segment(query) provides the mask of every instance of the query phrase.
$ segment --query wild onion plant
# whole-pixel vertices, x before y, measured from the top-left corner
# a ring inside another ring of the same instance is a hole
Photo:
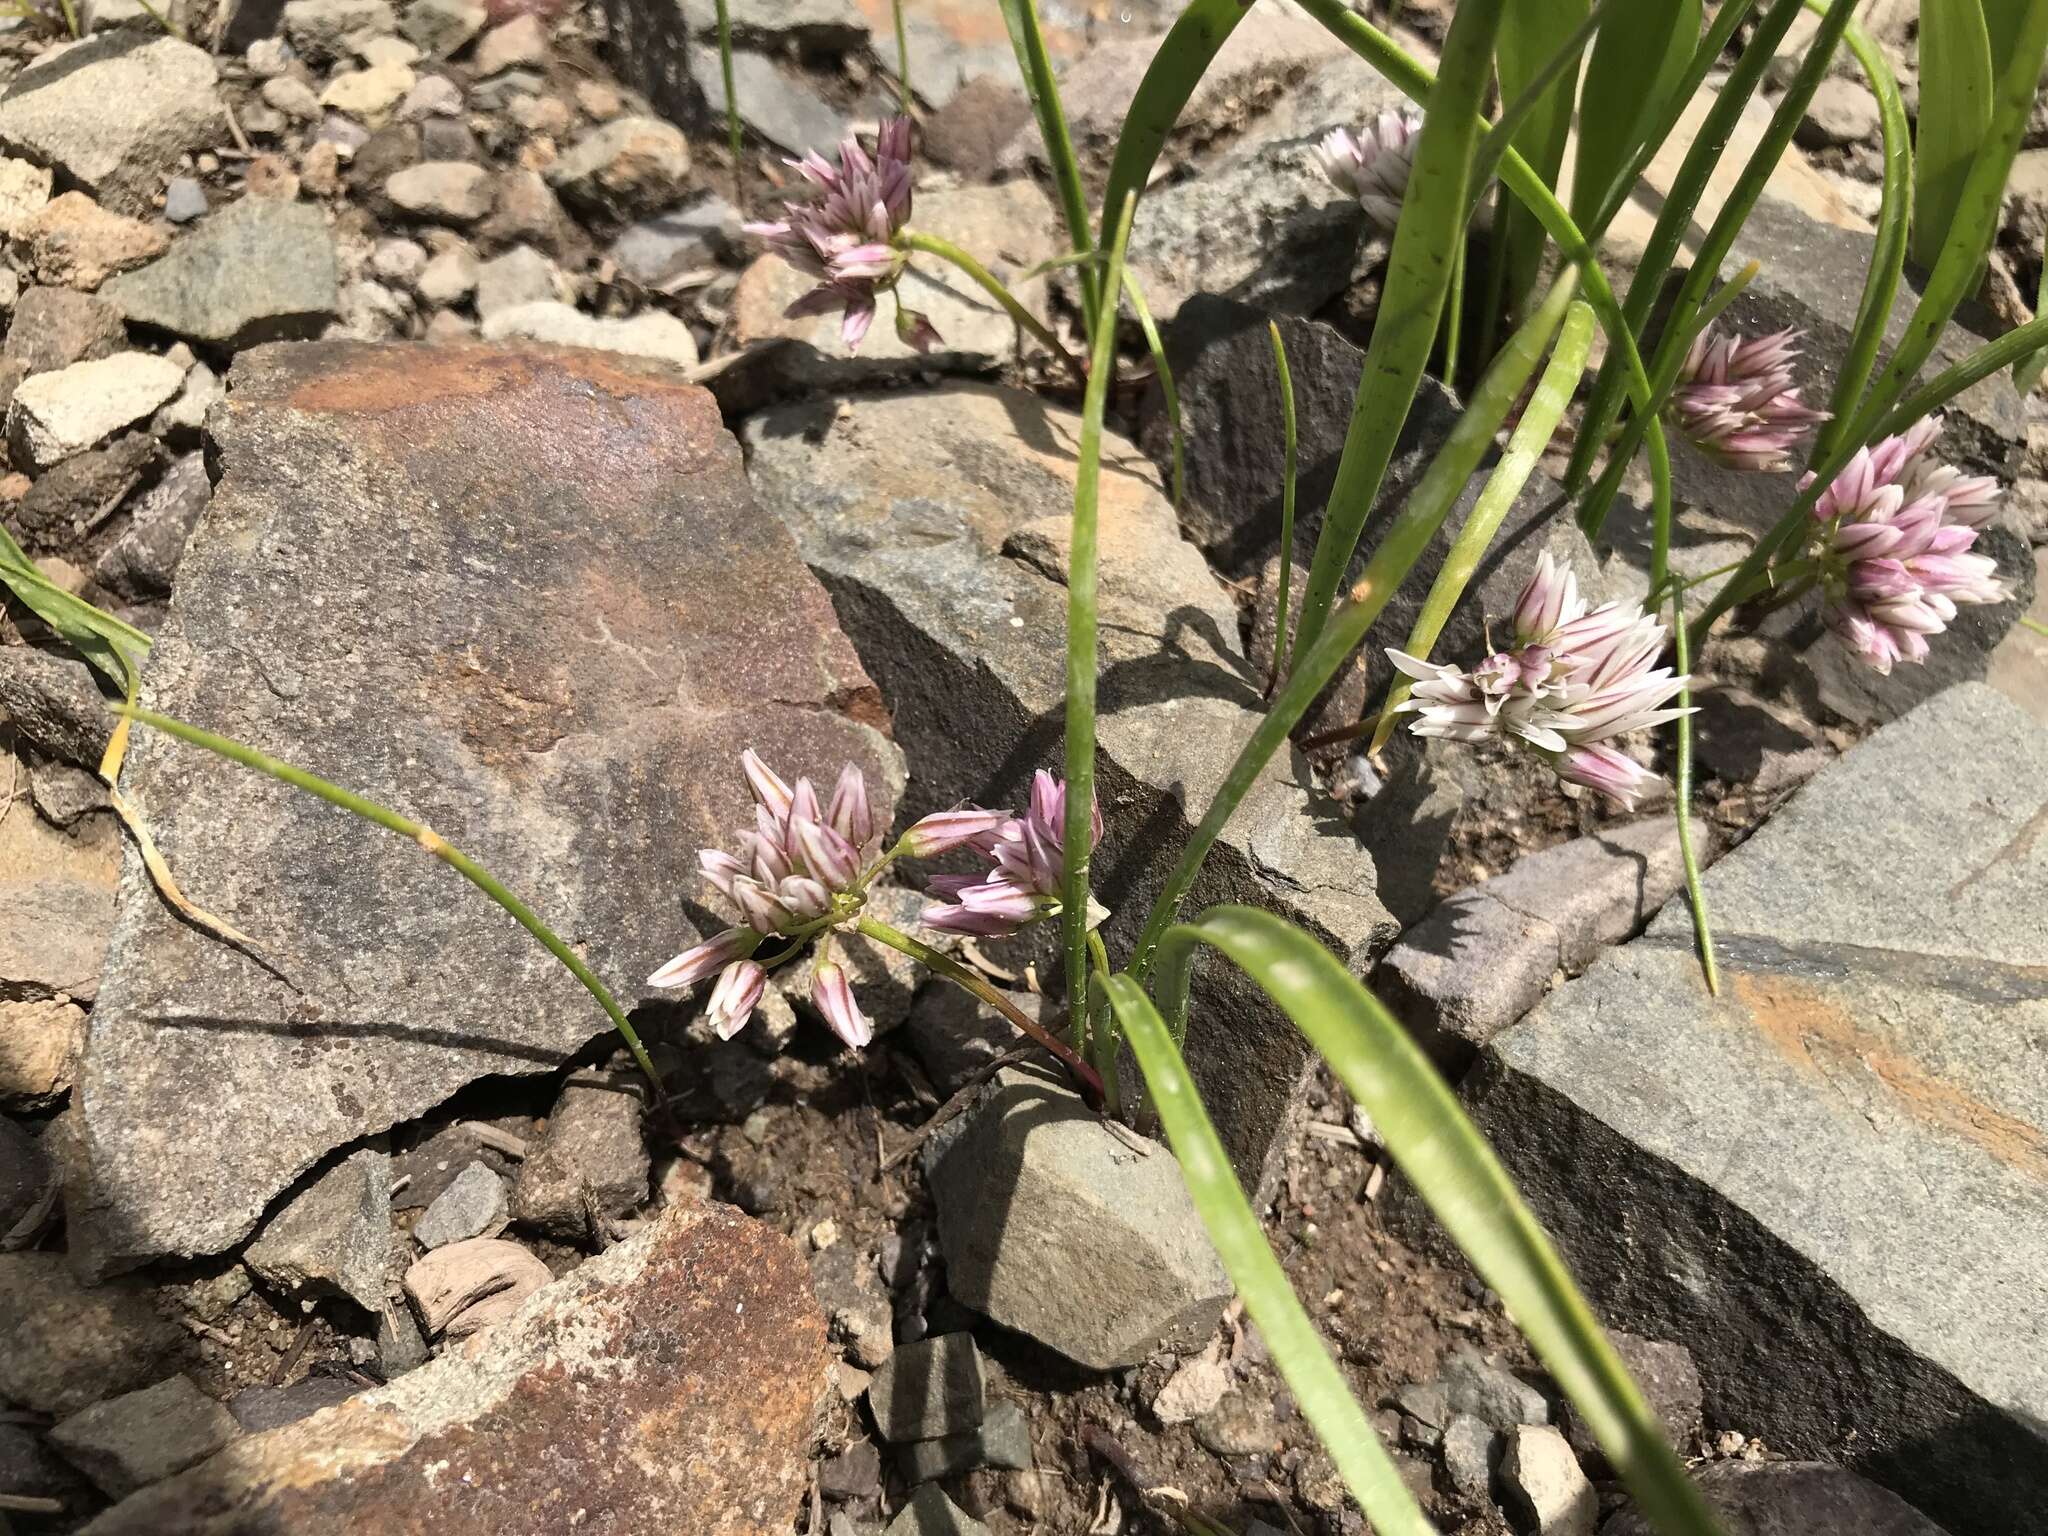
[[[903,951],[981,996],[1054,1053],[1108,1113],[1129,1112],[1116,1069],[1126,1044],[1215,1244],[1299,1402],[1376,1531],[1421,1535],[1430,1529],[1267,1246],[1181,1058],[1193,968],[1220,960],[1238,968],[1293,1020],[1383,1132],[1392,1156],[1529,1338],[1662,1533],[1707,1536],[1712,1520],[1553,1248],[1449,1089],[1373,995],[1311,936],[1266,913],[1226,906],[1184,920],[1180,909],[1219,833],[1332,679],[1352,658],[1476,474],[1487,479],[1395,660],[1402,679],[1358,732],[1378,748],[1402,720],[1422,735],[1516,743],[1535,768],[1632,807],[1654,778],[1622,738],[1670,726],[1680,828],[1706,983],[1713,986],[1712,947],[1690,839],[1690,667],[1721,618],[1751,600],[1817,590],[1828,626],[1876,671],[1924,660],[1961,605],[2004,597],[1993,563],[1973,549],[1999,488],[1936,457],[1940,408],[1995,369],[2036,367],[2048,340],[2044,316],[1915,387],[1937,338],[1980,274],[2048,43],[2048,5],[2022,0],[1929,0],[1923,16],[1920,144],[1912,143],[1891,71],[1842,0],[1827,6],[1805,57],[1688,267],[1679,252],[1733,132],[1805,0],[1725,0],[1704,27],[1701,0],[1459,0],[1434,73],[1341,0],[1299,3],[1415,104],[1324,140],[1330,174],[1392,238],[1388,267],[1349,427],[1293,615],[1282,612],[1271,699],[1166,879],[1129,953],[1114,957],[1093,925],[1089,859],[1102,834],[1095,802],[1096,516],[1101,449],[1125,299],[1159,367],[1164,353],[1122,255],[1165,141],[1217,52],[1257,10],[1236,0],[1189,0],[1135,90],[1096,209],[1089,206],[1033,0],[1000,0],[1058,196],[1080,303],[1072,349],[971,252],[911,226],[915,144],[907,119],[796,163],[802,195],[755,233],[816,281],[797,311],[841,313],[844,344],[858,347],[887,295],[900,339],[921,350],[940,338],[896,293],[914,257],[956,265],[1084,388],[1070,563],[1063,780],[1041,771],[1022,809],[958,808],[916,823],[886,847],[857,771],[824,795],[746,758],[756,821],[702,865],[739,920],[655,973],[657,988],[711,983],[709,1018],[721,1035],[741,1029],[774,967],[805,964],[816,1010],[851,1048],[871,1033],[833,947],[854,932]],[[1849,48],[1878,100],[1884,143],[1884,198],[1858,319],[1823,405],[1792,384],[1797,334],[1744,335],[1722,323],[1746,272],[1724,283],[1722,266],[1839,46]],[[1649,468],[1650,589],[1642,602],[1591,606],[1547,558],[1502,624],[1506,644],[1488,657],[1437,657],[1435,643],[1583,382],[1597,325],[1607,345],[1571,442],[1567,509],[1597,538],[1639,453]],[[991,937],[1057,921],[1065,969],[1065,1026],[1029,1021],[971,971],[866,911],[871,884],[894,862],[964,847],[987,861],[979,875],[932,878],[925,927]],[[1670,433],[1739,471],[1805,465],[1790,506],[1700,607],[1671,565]],[[1361,573],[1347,580],[1424,372],[1444,339],[1475,210],[1491,198],[1496,234],[1476,345],[1451,345],[1444,366],[1470,380],[1463,412],[1417,486],[1379,528]],[[1747,27],[1747,36],[1675,175],[1625,295],[1617,294],[1600,260],[1605,233],[1695,93]],[[191,726],[135,715],[410,835],[499,900],[571,967],[636,1046],[611,994],[503,888],[404,818]],[[0,544],[0,579],[132,690],[141,639],[41,582],[11,544]],[[1908,243],[1929,274],[1895,347],[1879,367]],[[1578,137],[1569,205],[1556,190],[1572,129]]]

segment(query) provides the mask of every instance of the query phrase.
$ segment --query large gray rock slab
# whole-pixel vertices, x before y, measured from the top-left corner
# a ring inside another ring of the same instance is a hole
[[[752,480],[764,506],[789,524],[884,694],[914,770],[904,813],[913,817],[963,802],[1022,805],[1034,769],[1059,765],[1064,712],[1065,543],[1071,511],[1079,418],[1026,393],[965,384],[939,391],[800,403],[759,414],[745,426]],[[1100,667],[1097,782],[1106,835],[1095,860],[1097,898],[1113,912],[1105,930],[1113,959],[1126,952],[1179,849],[1261,715],[1260,693],[1238,646],[1236,611],[1195,548],[1181,539],[1155,471],[1135,449],[1112,436],[1106,441],[1100,512]],[[1224,899],[1270,908],[1303,923],[1361,971],[1393,937],[1394,923],[1375,897],[1373,863],[1318,796],[1301,762],[1283,756],[1270,765],[1216,846],[1187,905],[1190,912]],[[1311,1061],[1297,1031],[1234,972],[1206,966],[1198,982],[1187,1055],[1238,1170],[1256,1184]]]
[[[729,1208],[708,1202],[669,1208],[645,1230],[529,1296],[476,1347],[455,1347],[403,1377],[277,1429],[239,1439],[211,1459],[112,1508],[85,1527],[95,1536],[246,1536],[259,1531],[381,1536],[432,1529],[453,1536],[546,1531],[683,1532],[730,1536],[792,1528],[809,1473],[814,1416],[829,1379],[824,1328],[801,1257],[787,1238]]]
[[[1138,1365],[1163,1348],[1197,1349],[1213,1330],[1232,1291],[1171,1154],[1163,1144],[1112,1131],[1072,1090],[1013,1067],[1000,1072],[955,1136],[934,1144],[926,1159],[951,1296],[1093,1370]]]
[[[1805,353],[1796,373],[1807,397],[1824,405],[1849,341],[1873,247],[1873,236],[1809,217],[1790,203],[1768,196],[1761,198],[1724,264],[1725,278],[1755,260],[1760,274],[1733,302],[1723,323],[1753,335],[1795,325],[1806,332]],[[2007,604],[1964,606],[1945,634],[1933,639],[1926,664],[1896,667],[1887,678],[1862,665],[1832,633],[1797,631],[1830,709],[1860,724],[1893,719],[1956,682],[1984,678],[1991,652],[2031,601],[2036,579],[2027,538],[2001,521],[1981,532],[1974,552],[1994,557],[2015,595]],[[1936,451],[1969,473],[1991,474],[2011,485],[2027,439],[2023,404],[2003,371],[1963,391],[1944,411],[1946,426]],[[1674,493],[1755,534],[1770,526],[1797,497],[1797,473],[1755,474],[1726,470],[1681,446],[1674,451]],[[1951,323],[1921,373],[1929,379],[1982,346],[1986,339]],[[1887,347],[1897,342],[1919,297],[1911,282],[1901,284],[1887,327]]]
[[[114,211],[139,217],[151,213],[151,200],[185,154],[226,141],[226,114],[215,92],[217,72],[207,52],[179,39],[151,31],[118,30],[46,56],[16,76],[0,95],[0,149],[55,168],[67,185],[81,189]]]
[[[132,323],[168,331],[186,339],[241,348],[263,341],[311,337],[335,314],[338,301],[338,269],[333,237],[318,206],[246,196],[212,217],[150,265],[109,280],[100,291]]]
[[[1603,959],[1492,1044],[1471,1087],[1472,1109],[1610,1324],[1688,1343],[1701,1369],[1709,1423],[1738,1424],[1789,1455],[1841,1459],[1971,1536],[2027,1529],[2048,1495],[2048,1364],[2016,1343],[2048,1329],[2048,1059],[2036,1045],[2048,1025],[2048,936],[2037,910],[2048,872],[2048,733],[1988,687],[1965,684],[1938,697],[1833,763],[1704,880],[1719,939],[1723,996],[1705,995],[1683,906],[1673,902],[1643,937]]]
[[[1948,1536],[1945,1531],[1897,1495],[1840,1466],[1814,1462],[1751,1462],[1734,1460],[1704,1466],[1695,1477],[1725,1536]],[[1655,1536],[1655,1527],[1638,1511],[1632,1508],[1617,1514],[1602,1527],[1602,1536]]]
[[[696,849],[727,837],[749,804],[735,759],[749,743],[788,771],[830,777],[846,759],[860,762],[886,815],[902,775],[874,690],[783,527],[757,510],[710,396],[658,369],[588,353],[323,343],[262,348],[238,358],[230,399],[211,418],[224,478],[180,569],[178,592],[145,674],[145,700],[340,781],[431,826],[526,897],[633,1007],[642,977],[698,935]],[[161,1254],[215,1252],[239,1240],[274,1196],[328,1152],[419,1114],[477,1076],[551,1070],[608,1026],[588,995],[514,924],[421,850],[328,810],[308,797],[145,732],[131,751],[124,781],[192,899],[256,936],[267,965],[176,920],[132,864],[78,1089],[84,1148],[68,1200],[73,1256],[101,1274]],[[736,623],[735,593],[777,593],[777,602]]]

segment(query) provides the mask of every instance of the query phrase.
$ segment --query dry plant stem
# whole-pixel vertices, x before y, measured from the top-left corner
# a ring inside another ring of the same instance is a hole
[[[995,300],[1015,323],[1047,347],[1068,369],[1083,388],[1087,382],[1086,370],[1049,329],[1026,309],[1000,280],[967,251],[942,237],[906,227],[898,232],[896,240],[900,248],[935,256],[956,266]]]
[[[858,931],[866,937],[899,951],[964,989],[995,1010],[1022,1033],[1053,1054],[1069,1070],[1098,1104],[1104,1097],[1103,1083],[1098,1073],[1069,1046],[1024,1013],[986,981],[939,950],[864,913],[858,920]]]
[[[240,743],[157,713],[126,705],[118,707],[118,713],[309,793],[410,840],[451,867],[497,903],[562,963],[603,1008],[651,1085],[658,1101],[666,1101],[659,1077],[642,1042],[611,993],[572,949],[539,919],[530,908],[479,865],[430,830],[381,805]]]
[[[1703,891],[1691,822],[1692,766],[1692,722],[1690,714],[1681,714],[1675,722],[1675,759],[1674,768],[1675,818],[1680,840],[1686,892],[1705,980],[1710,995],[1719,996],[1720,986],[1709,915]],[[1682,677],[1689,672],[1690,648],[1684,609],[1685,580],[1679,579],[1672,582],[1673,626],[1676,670]],[[1690,687],[1680,689],[1675,702],[1682,711],[1690,706]]]

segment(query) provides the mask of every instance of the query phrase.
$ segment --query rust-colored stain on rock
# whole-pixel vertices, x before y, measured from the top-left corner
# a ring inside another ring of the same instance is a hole
[[[399,349],[364,347],[351,368],[310,370],[293,386],[287,400],[292,408],[323,413],[385,413],[460,397],[496,394],[528,388],[539,375],[541,362],[624,398],[668,394],[681,397],[705,393],[656,363],[637,364],[617,354],[531,345],[512,349],[476,344]]]
[[[1809,985],[1785,976],[1732,972],[1733,992],[1764,1039],[1790,1065],[1824,1078],[1843,1065],[1860,1065],[1885,1085],[1905,1114],[1964,1138],[2000,1162],[2034,1178],[2048,1179],[2048,1137],[2040,1128],[1985,1103],[1880,1036],[1860,1026],[1836,999]]]

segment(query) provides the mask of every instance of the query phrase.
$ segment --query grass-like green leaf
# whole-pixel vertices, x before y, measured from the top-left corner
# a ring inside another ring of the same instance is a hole
[[[1685,79],[1700,38],[1701,0],[1635,0],[1619,8],[1602,26],[1587,63],[1581,96],[1578,151],[1575,162],[1572,214],[1582,227],[1597,213],[1608,187],[1633,157]]]
[[[744,203],[745,179],[741,114],[737,98],[729,0],[716,0],[716,35],[723,89],[729,154],[732,160],[736,202]]]
[[[1135,274],[1127,268],[1123,271],[1123,289],[1144,337],[1160,386],[1170,425],[1171,479],[1172,502],[1177,513],[1185,508],[1185,447],[1184,426],[1177,386],[1159,329]]]
[[[5,528],[0,526],[0,584],[125,694],[133,692],[140,662],[153,644],[149,635],[56,585],[42,574]]]
[[[1116,225],[1102,277],[1103,313],[1096,333],[1082,415],[1069,555],[1065,727],[1066,809],[1064,827],[1065,866],[1062,924],[1068,998],[1078,1047],[1086,1046],[1089,876],[1092,857],[1098,651],[1098,524],[1100,468],[1105,411],[1115,371],[1115,320],[1135,199],[1127,197]],[[1114,1042],[1102,1042],[1097,1064],[1114,1059]]]
[[[1134,952],[1131,970],[1142,981],[1159,940],[1174,920],[1206,856],[1239,805],[1322,690],[1336,674],[1411,570],[1492,446],[1494,436],[1535,373],[1572,300],[1576,269],[1566,270],[1537,311],[1512,336],[1474,390],[1470,402],[1425,473],[1379,541],[1350,595],[1313,642],[1296,637],[1287,681],[1233,762],[1152,906]]]
[[[1034,0],[998,0],[1017,60],[1024,90],[1031,105],[1058,194],[1072,249],[1079,254],[1094,249],[1091,223],[1078,162]],[[1095,270],[1085,264],[1078,269],[1085,328],[1092,339],[1098,309],[1100,281]]]
[[[1141,197],[1170,133],[1217,52],[1252,8],[1241,0],[1190,0],[1151,58],[1122,123],[1105,188],[1100,243],[1107,243],[1112,216],[1127,197]]]
[[[1528,480],[1570,402],[1585,367],[1594,329],[1593,312],[1581,302],[1570,307],[1550,360],[1510,438],[1509,444],[1457,536],[1408,636],[1405,648],[1412,656],[1427,657],[1476,570],[1506,514]],[[1380,713],[1370,750],[1377,754],[1398,722],[1395,709],[1408,695],[1412,684],[1404,678],[1396,681]]]
[[[1824,458],[1841,439],[1869,380],[1887,328],[1903,268],[1913,209],[1913,152],[1903,101],[1894,75],[1881,49],[1864,29],[1851,20],[1843,39],[1863,70],[1879,106],[1883,151],[1882,194],[1870,267],[1849,342],[1830,399],[1830,417],[1817,431],[1812,458]],[[1808,9],[1824,13],[1823,0],[1807,0]]]
[[[1104,979],[1110,1003],[1132,1047],[1183,1178],[1214,1247],[1302,1413],[1321,1438],[1348,1489],[1379,1536],[1436,1536],[1294,1291],[1237,1179],[1187,1068],[1152,1003],[1127,975]]]
[[[1298,464],[1298,429],[1295,393],[1284,341],[1277,322],[1269,322],[1269,336],[1275,363],[1282,413],[1283,439],[1283,475],[1279,573],[1275,614],[1274,653],[1268,683],[1268,694],[1276,687],[1283,668],[1283,658],[1292,658],[1290,613]]]
[[[1716,1527],[1705,1503],[1663,1438],[1663,1430],[1576,1287],[1565,1265],[1494,1153],[1406,1031],[1344,965],[1306,933],[1274,915],[1243,907],[1216,907],[1174,932],[1161,963],[1160,990],[1183,989],[1194,945],[1212,946],[1252,977],[1307,1037],[1354,1099],[1371,1115],[1397,1165],[1508,1311],[1579,1412],[1657,1529],[1667,1536],[1713,1536]]]
[[[1533,169],[1553,185],[1557,182],[1570,129],[1579,74],[1578,60],[1586,41],[1581,30],[1591,18],[1588,0],[1521,0],[1504,12],[1497,44],[1497,64],[1501,96],[1509,108],[1483,144],[1477,161],[1483,177],[1492,157],[1487,150],[1518,108],[1523,115],[1510,140]],[[1508,313],[1518,313],[1535,286],[1546,237],[1541,224],[1524,205],[1510,203],[1496,232],[1494,257],[1505,269],[1500,293]]]
[[[1325,624],[1407,416],[1434,341],[1464,232],[1470,172],[1479,131],[1478,107],[1491,81],[1493,44],[1504,0],[1463,0],[1451,24],[1395,235],[1364,371],[1304,588],[1296,647],[1312,646]]]
[[[1993,60],[1982,0],[1924,0],[1920,8],[1918,55],[1920,82],[1913,255],[1921,265],[1931,268],[1938,258],[1960,203],[1970,166],[1985,141],[1990,125],[1993,83]]]

